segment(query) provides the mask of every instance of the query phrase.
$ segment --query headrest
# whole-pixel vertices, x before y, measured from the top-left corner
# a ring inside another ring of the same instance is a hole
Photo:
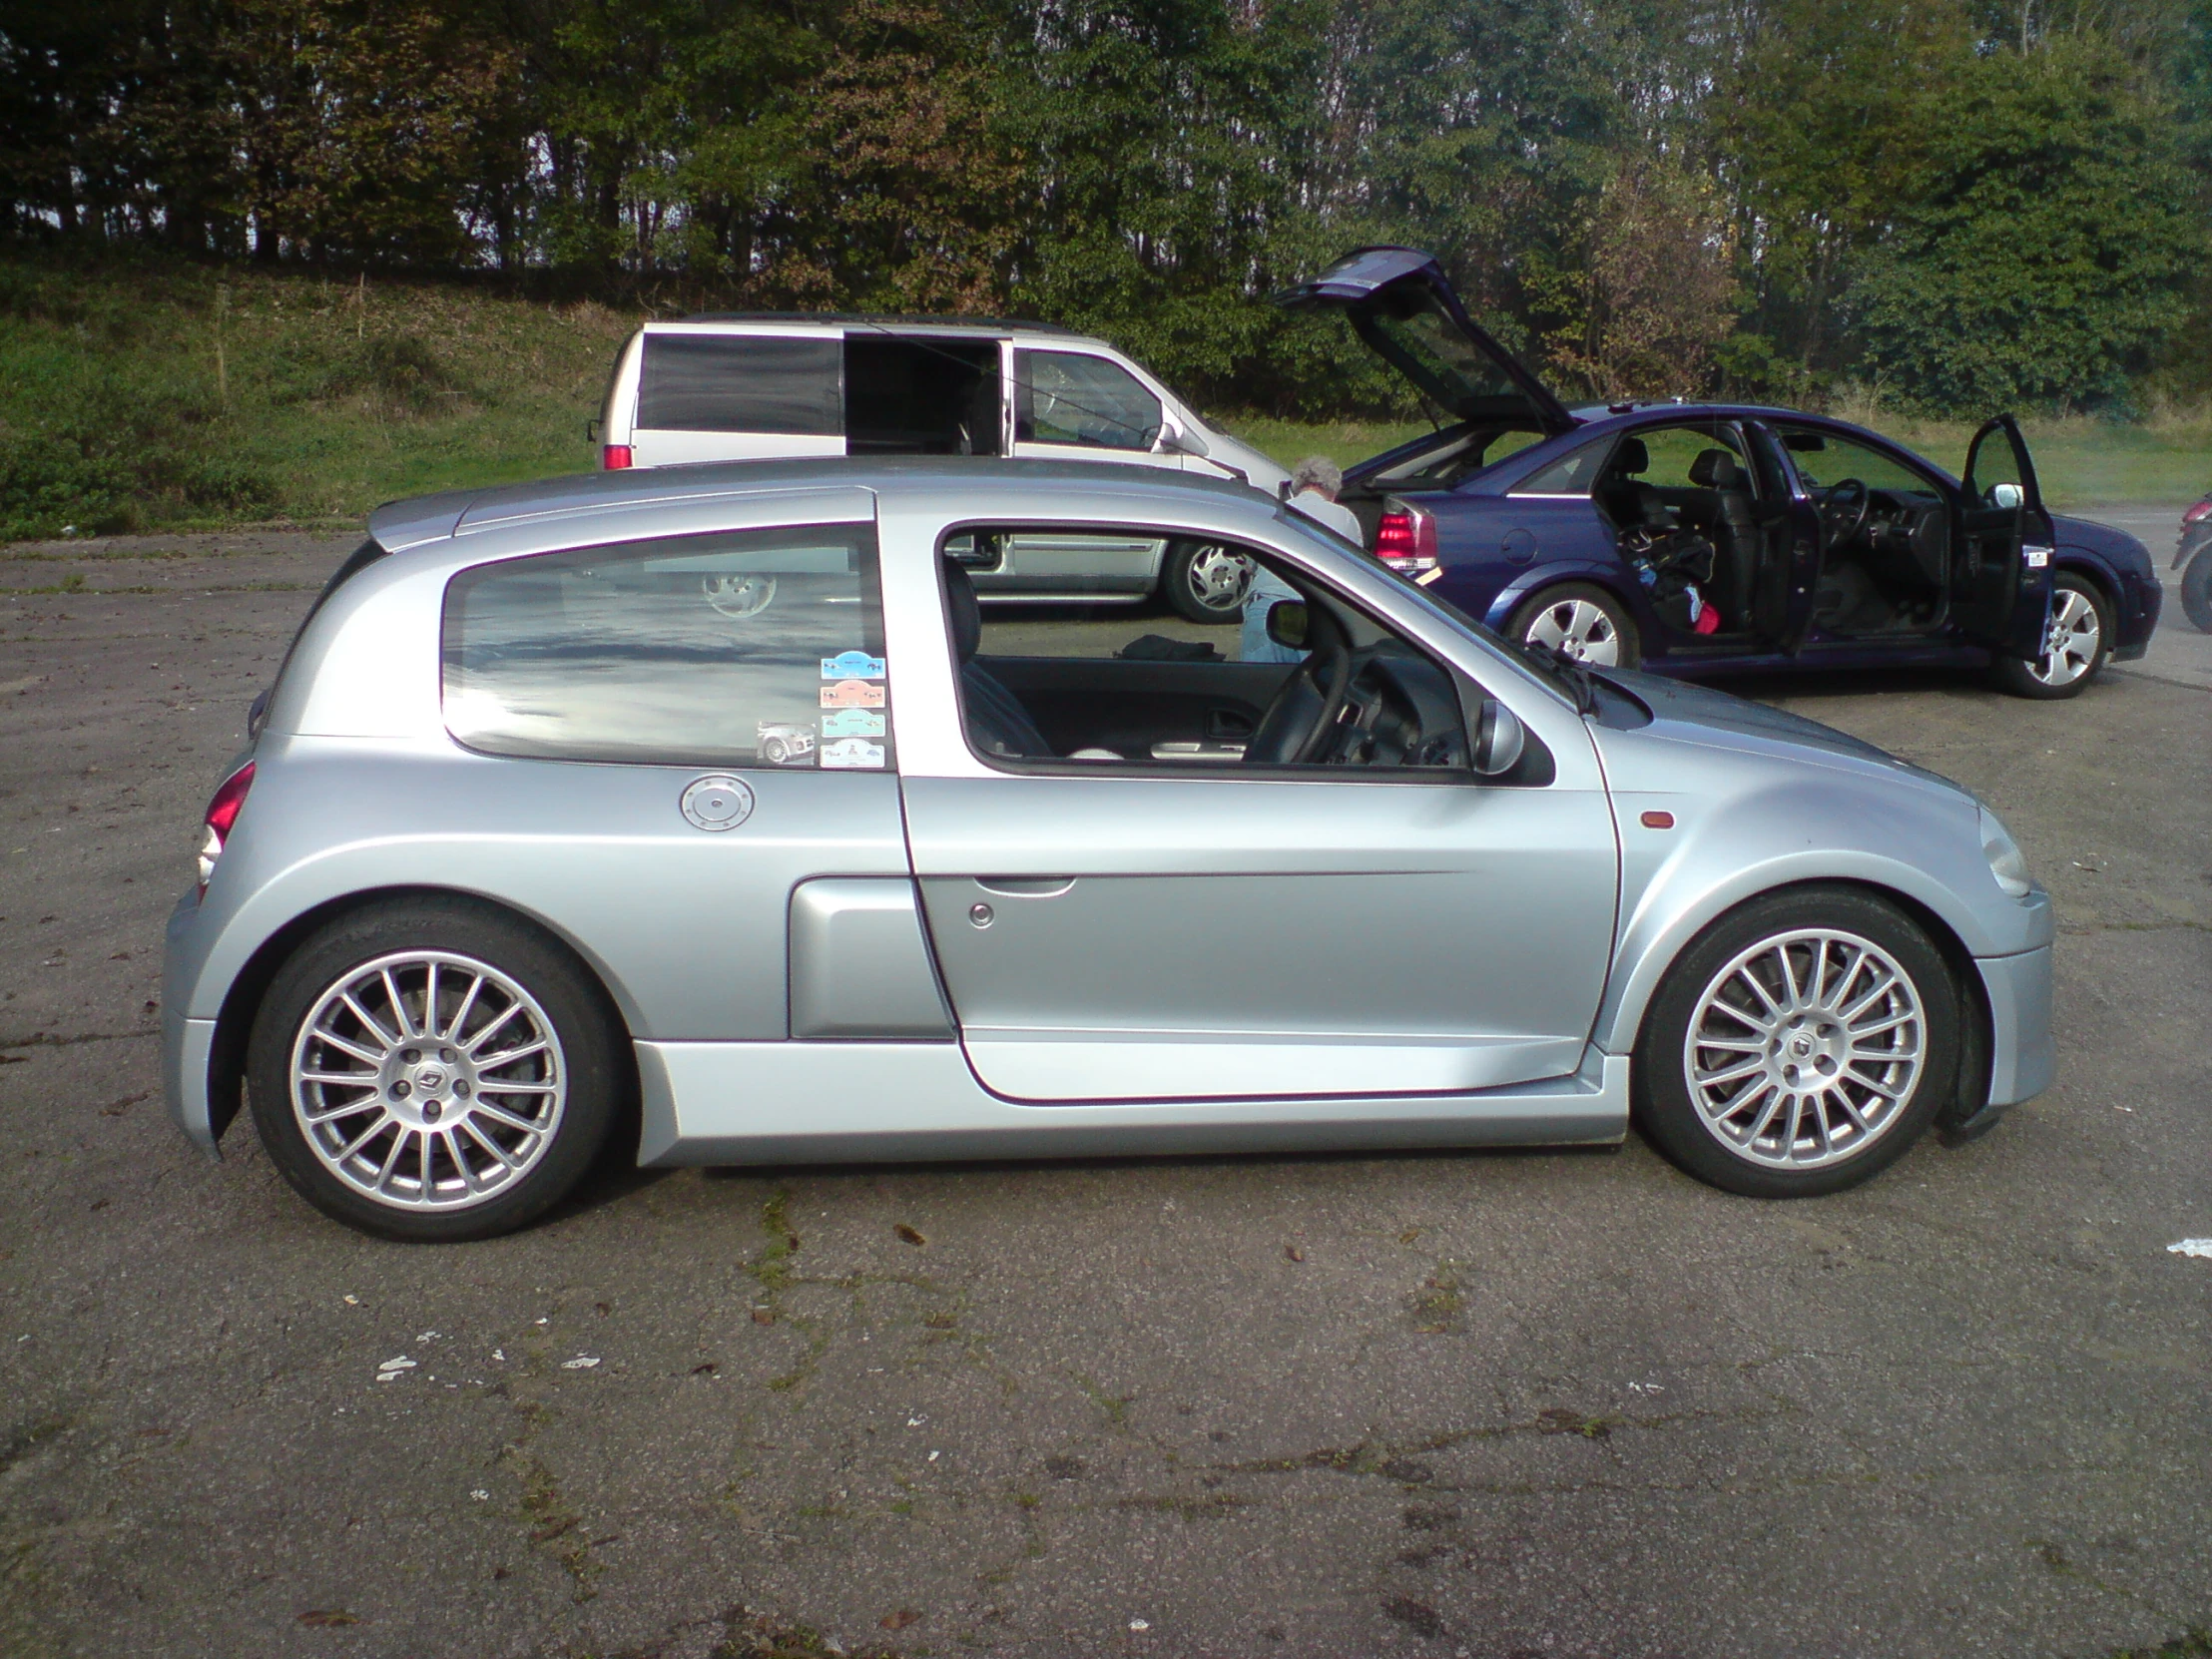
[[[978,600],[968,570],[954,559],[946,558],[942,562],[949,622],[958,660],[963,666],[974,657],[980,645],[982,624]]]
[[[1650,464],[1647,446],[1640,438],[1630,437],[1621,441],[1615,452],[1611,467],[1612,471],[1624,475],[1638,474],[1647,470]]]
[[[1689,471],[1692,484],[1702,487],[1724,490],[1740,488],[1742,475],[1734,456],[1725,449],[1709,448],[1700,452]]]

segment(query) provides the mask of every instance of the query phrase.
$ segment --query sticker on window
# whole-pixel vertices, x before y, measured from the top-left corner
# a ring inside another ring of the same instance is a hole
[[[828,744],[823,748],[820,765],[825,769],[837,770],[882,769],[886,763],[885,745],[858,738],[845,738]]]
[[[825,709],[877,709],[885,706],[886,696],[884,687],[866,683],[856,679],[843,679],[834,684],[823,687],[820,694],[820,706]]]
[[[821,734],[824,740],[846,738],[879,738],[885,735],[886,724],[884,715],[854,709],[830,713],[821,721]]]
[[[775,766],[810,766],[815,763],[817,736],[813,726],[799,723],[765,721],[758,724],[756,748],[758,758],[764,763]]]
[[[821,662],[821,676],[826,681],[852,679],[871,681],[885,679],[886,664],[884,659],[871,656],[860,650],[846,650],[833,657],[824,658]]]

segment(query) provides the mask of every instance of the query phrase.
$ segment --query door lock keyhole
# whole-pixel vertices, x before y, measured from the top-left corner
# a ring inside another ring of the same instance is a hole
[[[971,906],[968,915],[972,925],[979,929],[989,927],[994,919],[994,912],[990,904],[978,902]]]

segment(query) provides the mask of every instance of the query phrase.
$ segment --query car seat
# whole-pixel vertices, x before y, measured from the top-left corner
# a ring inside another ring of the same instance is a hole
[[[1710,520],[1715,553],[1712,592],[1707,596],[1720,610],[1724,628],[1741,628],[1747,626],[1760,547],[1756,511],[1743,468],[1735,456],[1726,449],[1715,447],[1702,450],[1693,462],[1689,476],[1693,485],[1710,493]]]
[[[955,560],[943,559],[942,565],[951,637],[959,664],[963,713],[970,741],[986,753],[1009,758],[1051,758],[1054,754],[1018,697],[973,660],[980,646],[982,624],[979,604],[969,572]]]
[[[1667,526],[1666,502],[1657,489],[1635,476],[1648,470],[1650,464],[1648,448],[1642,439],[1628,436],[1618,443],[1595,490],[1600,505],[1617,526],[1624,530],[1640,526],[1656,529]]]

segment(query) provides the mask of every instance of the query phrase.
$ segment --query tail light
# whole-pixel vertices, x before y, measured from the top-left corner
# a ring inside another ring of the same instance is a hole
[[[2183,525],[2194,525],[2212,516],[2212,496],[2207,496],[2186,510],[2182,518]]]
[[[1375,553],[1382,562],[1400,574],[1417,578],[1438,569],[1438,540],[1436,519],[1418,507],[1395,498],[1386,499],[1377,527]]]
[[[629,469],[634,465],[633,448],[628,444],[605,444],[603,448],[603,468],[607,470]]]
[[[216,865],[253,782],[256,768],[254,762],[249,762],[224,781],[216,791],[205,815],[206,835],[198,856],[199,891],[204,896]]]

